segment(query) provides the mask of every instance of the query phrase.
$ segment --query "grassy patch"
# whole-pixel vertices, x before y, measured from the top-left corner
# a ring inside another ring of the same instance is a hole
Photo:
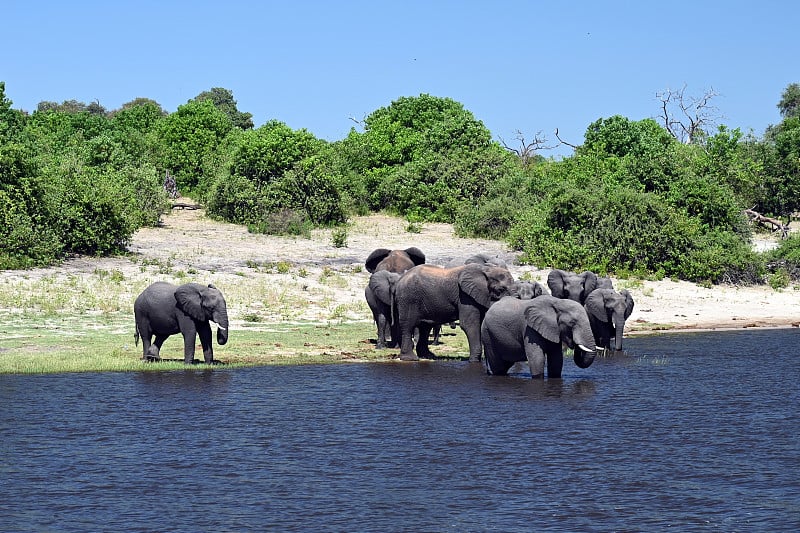
[[[4,321],[0,331],[0,374],[17,373],[49,373],[103,371],[156,371],[184,369],[182,336],[171,336],[162,347],[160,363],[141,362],[141,344],[135,347],[130,317],[121,315],[86,323],[86,317],[64,317],[35,321]],[[283,364],[332,363],[354,361],[382,361],[396,358],[399,354],[398,349],[374,350],[375,331],[372,323],[354,323],[306,324],[258,324],[257,329],[245,326],[231,331],[229,343],[224,346],[214,345],[215,358],[222,368]],[[433,347],[433,351],[443,357],[468,357],[466,338],[460,330],[447,335],[443,345]],[[202,360],[202,351],[198,343],[194,360]],[[206,364],[197,364],[193,368],[208,369]]]

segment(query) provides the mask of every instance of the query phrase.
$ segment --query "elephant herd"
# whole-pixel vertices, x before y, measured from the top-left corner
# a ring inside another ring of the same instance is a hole
[[[470,361],[484,361],[487,372],[493,375],[506,375],[515,362],[528,361],[532,377],[543,377],[546,363],[548,378],[559,378],[563,369],[563,345],[573,349],[575,364],[583,369],[591,365],[598,349],[621,350],[624,325],[635,305],[629,291],[615,291],[609,278],[602,278],[589,271],[578,274],[553,269],[546,280],[550,294],[537,282],[515,280],[503,259],[482,254],[454,260],[443,266],[428,264],[420,248],[411,247],[404,250],[375,249],[366,259],[365,266],[370,275],[364,294],[377,327],[376,348],[400,347],[400,360],[409,361],[434,357],[429,346],[431,331],[435,334],[442,325],[458,323],[467,337]],[[180,333],[184,339],[184,362],[190,365],[194,360],[196,336],[200,338],[205,363],[214,363],[210,321],[217,324],[217,342],[223,346],[228,340],[228,319],[226,302],[221,292],[214,286],[189,283],[179,286],[157,281],[145,289],[134,302],[135,341],[142,339],[144,360],[159,360],[161,346],[168,336]]]
[[[506,375],[513,364],[519,361],[528,361],[532,377],[543,377],[546,363],[548,378],[560,378],[563,366],[563,345],[573,348],[575,365],[585,369],[592,364],[598,348],[621,350],[624,325],[635,304],[628,290],[615,291],[610,278],[602,278],[589,271],[577,274],[555,269],[548,275],[549,296],[539,282],[515,281],[503,260],[480,253],[442,266],[426,264],[424,254],[419,248],[411,247],[404,250],[375,249],[364,263],[371,275],[364,293],[377,327],[376,349],[399,346],[401,361],[433,357],[428,344],[431,331],[445,324],[458,322],[467,337],[471,361],[480,361],[483,353],[487,373],[494,375]]]

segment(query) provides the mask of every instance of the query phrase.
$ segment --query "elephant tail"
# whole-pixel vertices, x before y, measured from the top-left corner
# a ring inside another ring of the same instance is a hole
[[[138,344],[140,336],[138,329],[136,326],[134,336],[135,346],[138,346]]]

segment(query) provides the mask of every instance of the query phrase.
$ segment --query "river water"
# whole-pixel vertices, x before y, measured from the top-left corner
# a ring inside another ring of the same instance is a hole
[[[786,329],[650,336],[626,339],[626,355],[599,359],[586,371],[565,360],[563,380],[532,380],[522,373],[506,377],[487,376],[479,365],[460,362],[350,364],[134,373],[95,373],[34,376],[0,376],[0,531],[663,531],[800,531],[800,371],[797,364],[800,330]]]

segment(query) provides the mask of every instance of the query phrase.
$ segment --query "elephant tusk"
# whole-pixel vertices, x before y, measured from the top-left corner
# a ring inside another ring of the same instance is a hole
[[[582,351],[586,352],[591,353],[595,352],[595,350],[584,346],[585,345],[578,344],[578,346]]]
[[[219,330],[225,331],[228,329],[224,327],[223,327],[217,323],[212,321],[211,321]]]

